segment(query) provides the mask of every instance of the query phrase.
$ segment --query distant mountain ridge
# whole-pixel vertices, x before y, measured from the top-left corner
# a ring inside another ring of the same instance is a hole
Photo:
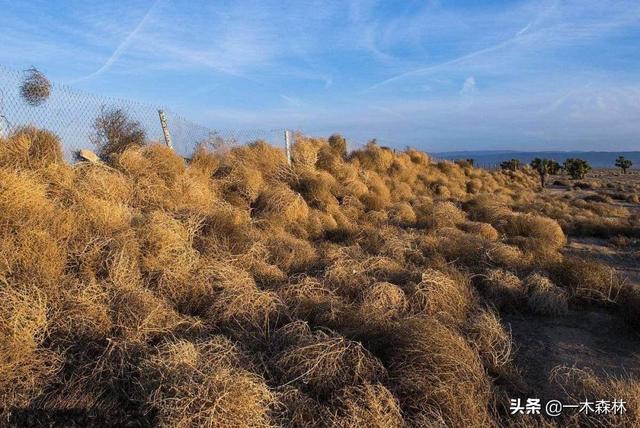
[[[619,151],[615,152],[603,151],[533,151],[529,152],[525,151],[499,150],[479,151],[468,151],[435,152],[430,154],[436,159],[451,160],[473,158],[476,165],[486,167],[495,166],[506,160],[514,158],[519,160],[524,163],[529,163],[534,157],[553,159],[561,163],[568,158],[578,158],[586,160],[595,168],[607,168],[614,167],[615,159],[621,155],[633,162],[633,168],[640,168],[640,151]]]

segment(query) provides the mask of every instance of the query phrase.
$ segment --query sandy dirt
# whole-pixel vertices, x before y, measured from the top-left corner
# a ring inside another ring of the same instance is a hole
[[[627,327],[619,317],[602,310],[581,310],[571,309],[567,315],[555,318],[541,317],[525,314],[503,316],[503,321],[511,330],[516,349],[515,354],[516,365],[521,369],[527,382],[533,389],[527,393],[532,397],[546,399],[559,399],[561,395],[556,386],[548,381],[551,372],[555,366],[574,366],[580,368],[590,368],[599,376],[609,375],[620,376],[626,373],[640,373],[640,335]]]
[[[511,330],[515,348],[515,361],[532,390],[526,392],[531,396],[544,399],[559,399],[561,394],[556,385],[549,382],[549,376],[555,366],[565,366],[590,369],[600,376],[622,376],[628,373],[640,374],[640,333],[629,328],[616,312],[603,309],[586,307],[573,308],[566,315],[555,318],[544,317],[528,314],[503,314],[503,323]],[[594,258],[617,269],[631,286],[640,286],[640,249],[637,244],[621,248],[614,246],[609,240],[589,237],[570,237],[563,253],[584,258]],[[602,181],[634,185],[640,183],[640,174],[622,176],[619,172],[599,170],[591,176]],[[631,214],[640,213],[640,205],[614,199],[614,204],[629,209]],[[550,185],[545,191],[561,196],[569,190],[566,186]],[[607,188],[592,190],[576,190],[582,195],[605,193]]]

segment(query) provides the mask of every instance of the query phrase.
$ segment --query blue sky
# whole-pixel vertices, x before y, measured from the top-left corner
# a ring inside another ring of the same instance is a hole
[[[0,64],[22,69],[34,64],[55,80],[91,92],[165,105],[193,120],[218,129],[290,127],[320,136],[339,131],[359,143],[373,137],[399,148],[409,144],[430,151],[497,149],[536,150],[640,150],[640,0],[434,1],[191,1],[161,0],[153,1],[51,2],[0,0],[3,22],[0,34]]]

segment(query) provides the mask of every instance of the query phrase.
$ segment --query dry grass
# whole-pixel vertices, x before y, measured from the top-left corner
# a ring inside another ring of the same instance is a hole
[[[556,286],[546,277],[538,273],[534,273],[525,278],[525,286],[528,291],[528,307],[532,312],[543,315],[552,316],[556,316],[566,314],[568,310],[567,294],[561,288]]]
[[[54,134],[46,130],[38,129],[32,126],[27,126],[16,129],[7,139],[0,139],[0,166],[9,167],[32,168],[40,168],[52,163],[61,163],[64,161],[59,138]]]
[[[256,210],[260,216],[279,224],[284,223],[288,223],[304,222],[307,218],[309,214],[309,209],[305,201],[300,194],[293,191],[285,185],[270,187],[261,193],[255,203]]]
[[[477,222],[469,221],[459,225],[460,229],[468,233],[477,235],[491,241],[497,241],[499,237],[499,234],[495,228],[490,224],[481,222]]]
[[[512,357],[513,345],[511,335],[509,331],[505,330],[498,316],[493,311],[482,311],[475,315],[471,321],[470,325],[467,329],[470,340],[472,344],[477,351],[485,367],[493,374],[499,374],[505,371],[512,362]]]
[[[394,395],[386,388],[380,384],[366,384],[358,386],[351,386],[347,387],[335,398],[333,403],[339,410],[338,416],[334,418],[331,422],[333,426],[346,428],[351,427],[364,426],[376,428],[400,428],[405,426],[400,407]]]
[[[555,282],[565,287],[575,299],[596,303],[603,303],[605,304],[617,302],[622,286],[622,281],[615,269],[594,260],[586,260],[575,257],[567,257],[553,270]]]
[[[483,279],[481,286],[481,290],[483,295],[490,304],[501,310],[520,310],[526,303],[526,289],[523,285],[521,280],[517,276],[511,272],[503,269],[492,269],[488,271]]]
[[[610,378],[603,379],[599,377],[591,370],[566,367],[556,367],[551,374],[550,381],[559,385],[568,399],[577,402],[583,401],[587,398],[593,400],[607,400],[613,404],[613,400],[623,400],[626,411],[621,413],[609,413],[606,419],[594,412],[587,413],[579,412],[566,422],[577,426],[594,427],[626,427],[637,426],[640,422],[640,407],[637,398],[640,393],[640,383],[632,377]]]
[[[48,302],[46,296],[36,287],[26,285],[20,288],[0,287],[0,296],[2,303],[0,307],[0,341],[3,345],[0,349],[0,392],[0,414],[8,411],[14,406],[23,406],[28,405],[29,401],[43,390],[50,378],[61,367],[61,357],[53,351],[46,349],[43,345],[46,338],[48,326]]]
[[[148,396],[149,405],[159,410],[158,421],[160,426],[177,427],[205,426],[210,427],[246,426],[265,427],[271,426],[269,416],[270,408],[274,403],[274,397],[260,376],[243,367],[242,357],[232,343],[221,337],[214,337],[204,342],[174,341],[162,345],[141,363],[142,377],[142,385]]]
[[[361,344],[349,340],[330,331],[311,331],[306,323],[294,323],[285,326],[279,334],[287,344],[281,352],[276,355],[272,363],[278,372],[283,384],[297,386],[316,396],[321,397],[351,385],[359,385],[384,380],[386,376],[386,370],[379,360],[368,351]]]
[[[403,290],[396,285],[386,282],[378,282],[364,292],[360,308],[361,318],[380,323],[384,323],[398,318],[407,310],[407,299]]]
[[[450,202],[437,202],[430,205],[425,204],[419,207],[417,214],[419,224],[424,227],[433,229],[447,227],[453,227],[464,222],[466,220],[465,213],[454,204]]]
[[[394,348],[389,375],[395,380],[396,388],[400,403],[410,422],[415,421],[418,426],[444,425],[449,426],[463,426],[471,421],[478,426],[496,426],[488,411],[490,392],[490,383],[484,370],[477,352],[457,333],[437,321],[427,318],[418,318],[409,321],[398,330],[398,345]]]
[[[455,326],[461,326],[466,320],[469,311],[473,303],[473,297],[468,280],[459,274],[453,277],[436,270],[430,269],[422,274],[422,280],[411,294],[409,300],[412,311],[417,314],[424,314],[439,320],[446,325]]]
[[[615,209],[606,197],[561,197],[535,192],[538,178],[528,170],[489,172],[448,162],[433,164],[426,154],[412,149],[401,152],[371,144],[352,154],[345,153],[344,139],[295,138],[294,163],[289,166],[282,150],[262,142],[215,152],[200,146],[188,162],[162,145],[122,148],[96,164],[65,165],[57,137],[30,127],[0,141],[0,363],[0,407],[5,417],[15,406],[80,411],[126,426],[133,414],[142,414],[148,424],[166,426],[495,426],[494,409],[504,405],[504,384],[516,377],[510,335],[492,309],[534,312],[544,317],[565,313],[568,304],[603,303],[619,309],[632,325],[637,325],[638,292],[607,266],[561,255],[566,231],[613,228],[615,234],[631,240],[638,220],[627,210]],[[626,192],[601,186],[593,191]]]
[[[506,222],[502,228],[504,232],[511,236],[519,236],[536,239],[539,244],[545,246],[549,246],[556,249],[560,248],[566,244],[566,238],[559,224],[553,220],[543,217],[531,214],[517,214],[507,217]]]

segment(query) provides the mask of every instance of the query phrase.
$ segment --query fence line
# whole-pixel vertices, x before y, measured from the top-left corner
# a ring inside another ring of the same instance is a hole
[[[138,123],[145,132],[147,141],[164,142],[182,156],[189,157],[197,145],[201,143],[212,149],[237,146],[260,140],[266,141],[274,146],[282,147],[290,162],[292,148],[295,138],[294,132],[283,128],[263,130],[218,130],[200,125],[189,120],[162,106],[147,104],[132,100],[96,95],[53,82],[45,91],[47,96],[40,102],[30,102],[21,90],[22,85],[29,71],[18,71],[0,65],[0,136],[6,136],[21,126],[31,125],[50,130],[60,137],[65,157],[69,160],[73,160],[76,153],[82,149],[92,149],[92,138],[96,132],[94,126],[96,119],[106,110],[119,109],[126,113],[128,118]],[[364,140],[353,140],[349,139],[346,144],[349,151],[359,150],[366,147]],[[476,164],[476,166],[488,169],[499,169],[499,164]],[[394,146],[393,142],[384,140],[376,140],[380,146]]]
[[[159,111],[163,112],[166,129],[175,151],[185,157],[190,155],[197,144],[203,143],[213,148],[241,145],[258,140],[264,140],[275,146],[284,147],[285,129],[253,130],[223,130],[210,128],[190,121],[166,108],[120,98],[99,96],[53,82],[50,85],[47,98],[40,103],[29,103],[20,91],[27,73],[0,66],[0,135],[8,135],[20,126],[31,125],[50,130],[60,137],[67,160],[73,159],[75,153],[81,149],[92,148],[91,140],[95,131],[94,126],[95,121],[105,109],[122,109],[132,121],[136,121],[145,132],[147,141],[168,142],[167,137],[162,126]]]

